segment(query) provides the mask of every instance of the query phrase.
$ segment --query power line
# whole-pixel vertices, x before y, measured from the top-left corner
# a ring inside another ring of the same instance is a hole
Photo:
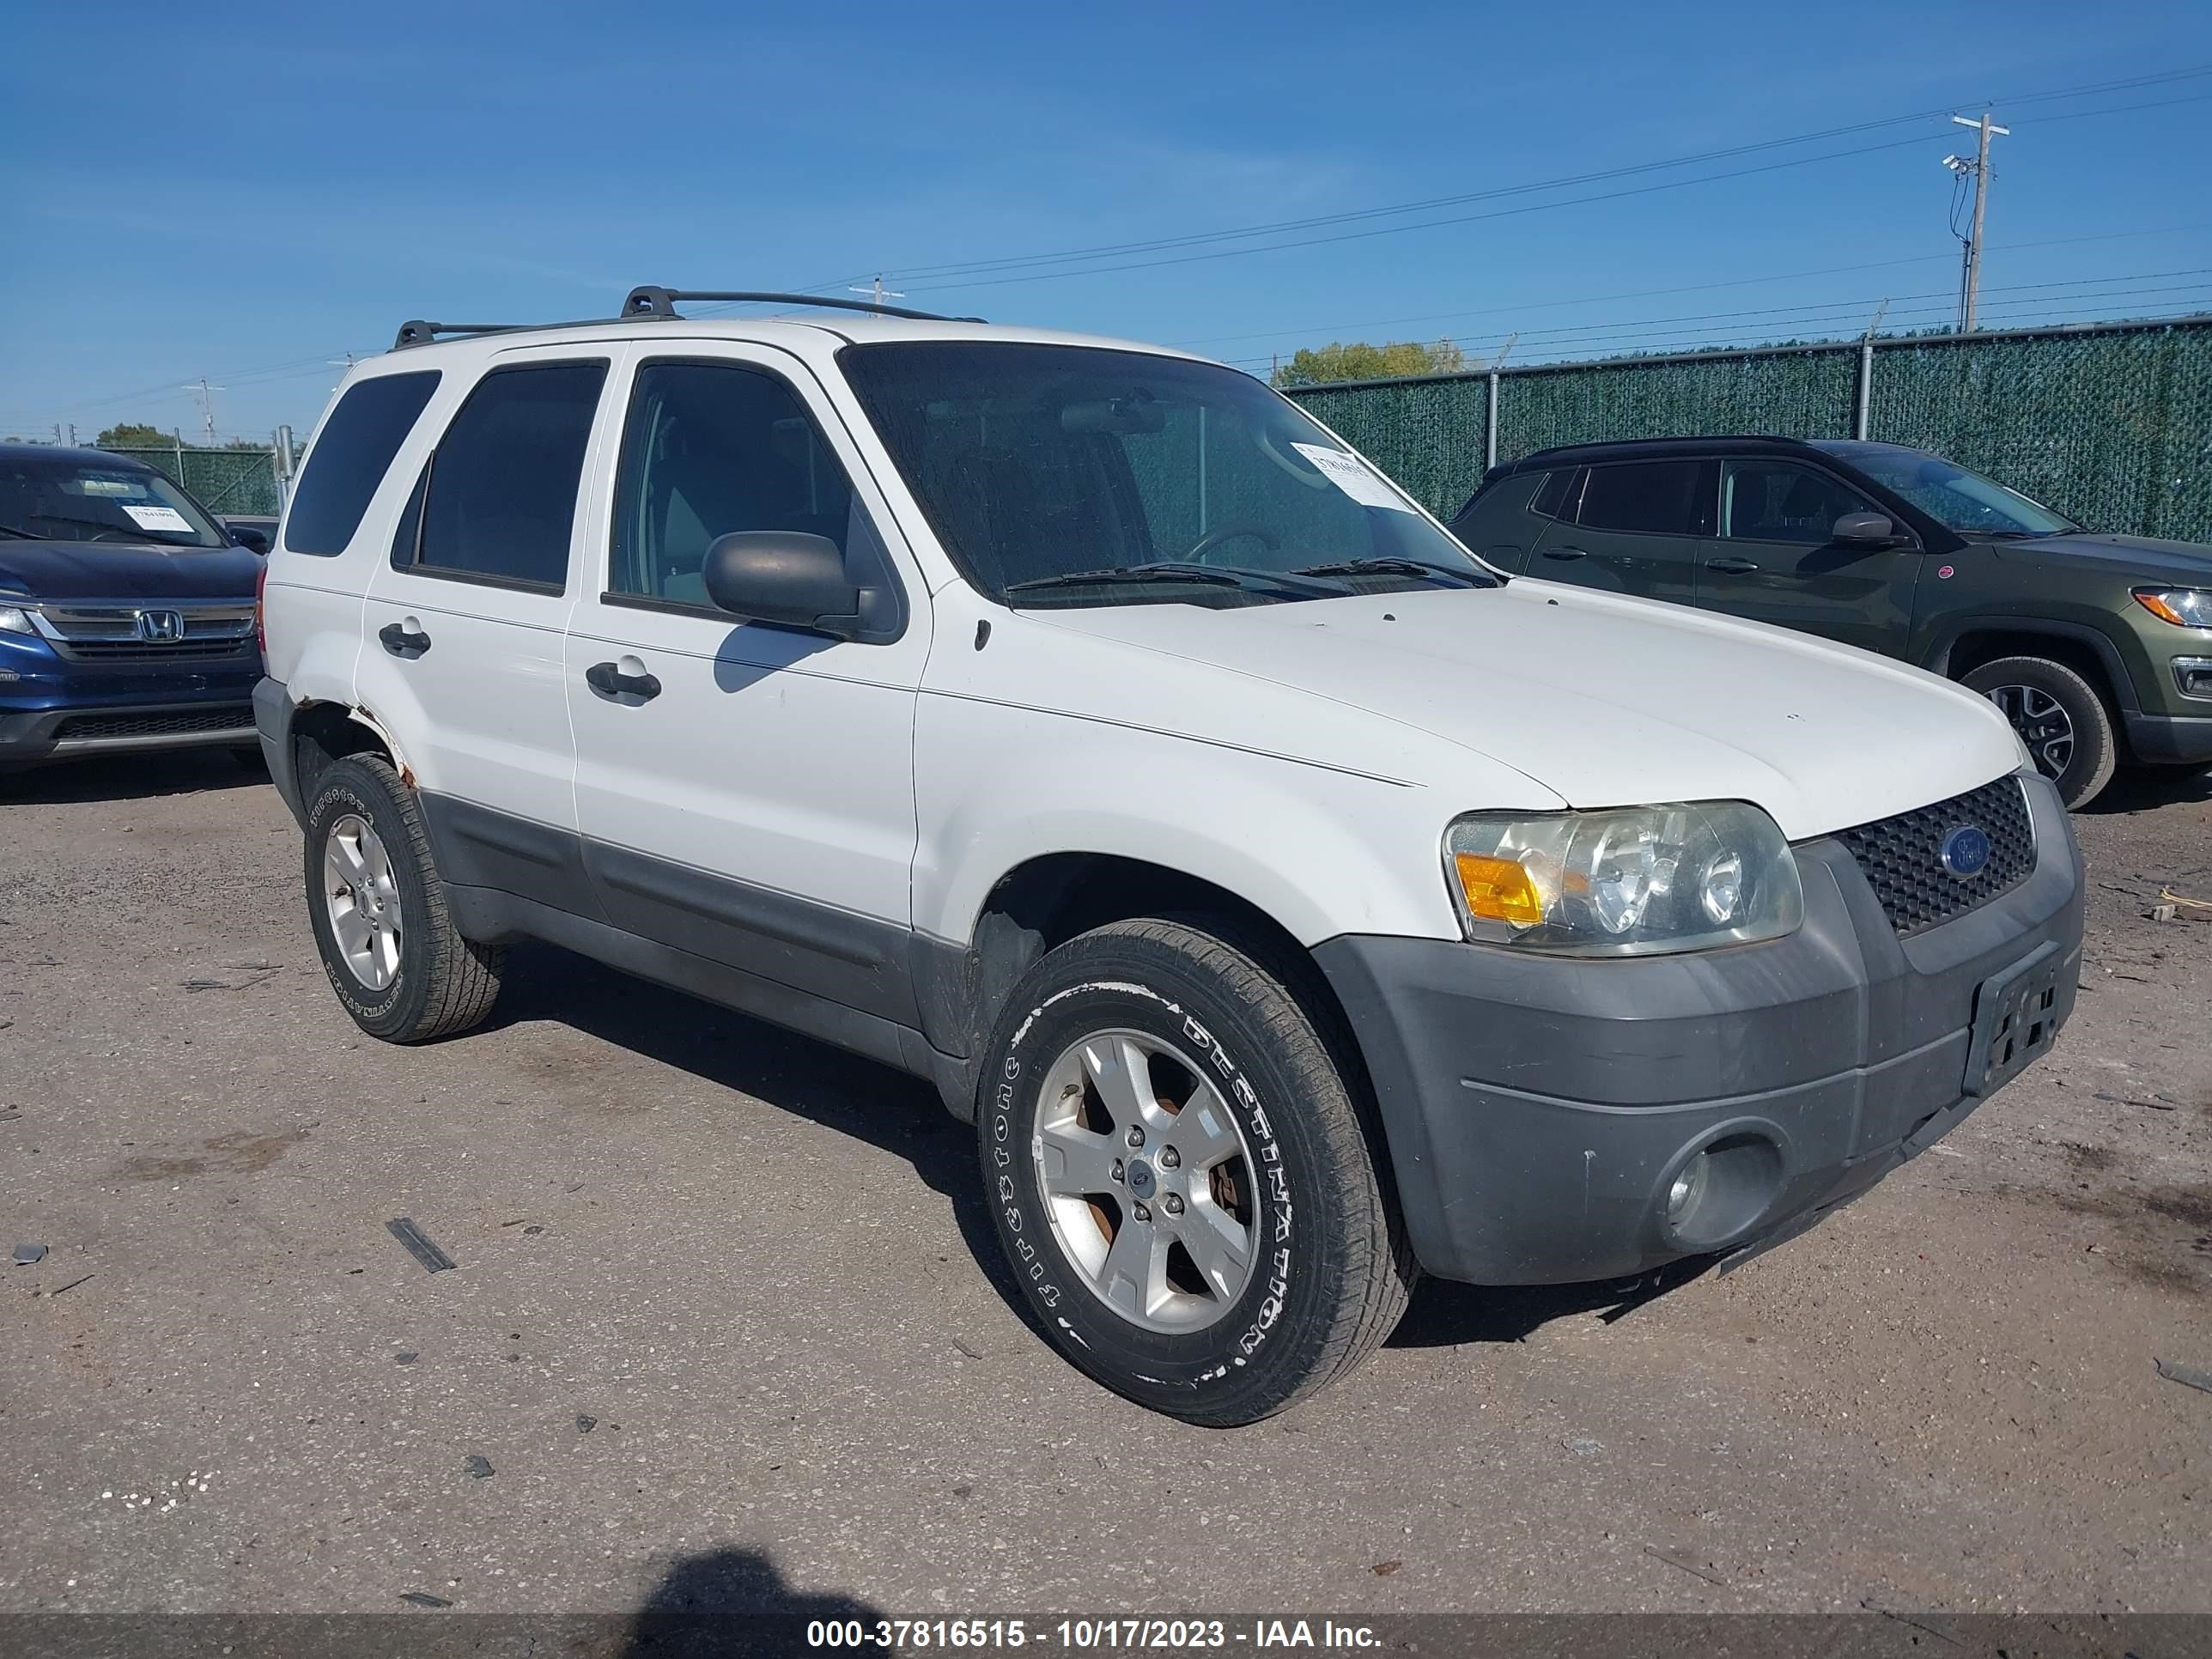
[[[1514,306],[1316,325],[1303,325],[1230,336],[1208,337],[1170,343],[1185,348],[1259,339],[1280,341],[1292,337],[1340,333],[1418,322],[1447,321],[1486,317],[1517,319],[1531,312],[1766,285],[1820,276],[1850,274],[1938,261],[1951,256],[1930,254],[1755,276],[1573,298],[1534,301]],[[2208,228],[2203,222],[2073,237],[2047,239],[2004,245],[2015,251],[2179,234]],[[2135,280],[2130,277],[2082,280]]]
[[[1901,125],[1942,120],[1957,106],[1953,105],[1785,137],[1535,181],[1436,198],[1261,224],[1056,252],[906,268],[900,272],[902,280],[980,274],[1069,262],[1174,250],[1224,240],[1243,240],[1468,204],[1474,202],[1573,187],[1864,133]],[[1997,101],[2020,105],[2160,85],[2212,75],[2212,64],[2201,64],[2145,76],[2014,95]],[[1789,167],[1865,152],[1850,150],[1778,164]],[[2092,110],[2051,118],[2072,118],[2119,111]]]

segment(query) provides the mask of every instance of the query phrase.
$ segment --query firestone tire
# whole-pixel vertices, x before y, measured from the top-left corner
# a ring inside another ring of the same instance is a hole
[[[318,778],[307,803],[304,876],[311,925],[331,988],[363,1032],[393,1043],[422,1042],[472,1029],[489,1015],[499,992],[504,951],[465,939],[453,928],[414,793],[380,756],[358,755],[337,761]],[[333,896],[330,888],[340,879],[332,859],[335,842],[340,865],[371,853],[379,915],[397,950],[386,944],[365,977],[359,951],[350,959],[338,936],[341,920],[358,908],[349,896]]]
[[[987,1194],[1010,1267],[1037,1317],[1068,1359],[1105,1386],[1148,1407],[1206,1426],[1245,1425],[1283,1409],[1352,1369],[1396,1327],[1417,1274],[1346,1077],[1304,1004],[1255,958],[1195,925],[1146,919],[1102,927],[1046,954],[1015,987],[987,1056],[977,1100],[979,1145]],[[1235,1237],[1249,1245],[1240,1283]],[[1124,1269],[1115,1267],[1126,1230],[1130,1249]]]

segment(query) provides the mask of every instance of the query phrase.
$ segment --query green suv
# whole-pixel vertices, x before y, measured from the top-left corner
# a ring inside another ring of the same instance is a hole
[[[1923,450],[1874,442],[1747,436],[1624,441],[1553,447],[1493,468],[1449,526],[1468,549],[1513,573],[1692,605],[1817,634],[1923,666],[1987,695],[2007,714],[2028,752],[2071,807],[2095,797],[2119,763],[2212,764],[2212,547],[2094,532],[2008,488]]]

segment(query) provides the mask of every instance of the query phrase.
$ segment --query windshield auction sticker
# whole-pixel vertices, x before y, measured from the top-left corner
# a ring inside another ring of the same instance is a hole
[[[174,508],[156,505],[143,505],[129,502],[118,502],[118,507],[143,530],[190,534],[192,531],[191,524]]]
[[[1322,473],[1354,501],[1364,506],[1409,513],[1413,510],[1363,461],[1353,455],[1323,446],[1296,442],[1293,447]]]

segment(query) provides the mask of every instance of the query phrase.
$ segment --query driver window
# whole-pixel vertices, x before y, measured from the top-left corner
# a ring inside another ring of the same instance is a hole
[[[1825,545],[1832,541],[1834,521],[1846,514],[1876,510],[1862,496],[1828,475],[1794,462],[1728,461],[1724,472],[1723,498],[1723,535],[1727,538]]]
[[[712,609],[702,574],[707,548],[720,535],[740,531],[788,531],[824,537],[837,545],[858,585],[881,585],[888,577],[880,544],[843,467],[790,386],[768,372],[727,362],[657,362],[641,366],[632,393],[617,482],[608,592]]]

